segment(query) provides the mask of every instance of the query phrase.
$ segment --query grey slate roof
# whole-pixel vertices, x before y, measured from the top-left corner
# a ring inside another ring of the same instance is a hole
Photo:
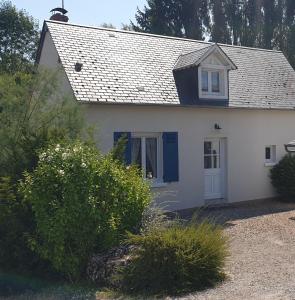
[[[206,48],[212,44],[206,42],[136,33],[89,27],[51,21],[45,21],[52,37],[76,97],[78,101],[89,101],[105,103],[163,104],[180,105],[172,71],[179,55]],[[237,70],[230,71],[229,85],[229,107],[272,108],[293,109],[295,105],[295,73],[281,52],[225,45],[219,45],[229,58],[236,64]],[[75,65],[78,62],[83,64],[81,72],[75,72]]]
[[[178,59],[174,67],[175,70],[186,68],[193,65],[212,47],[214,46],[212,45],[207,46],[207,47],[190,52],[189,53],[181,54]]]

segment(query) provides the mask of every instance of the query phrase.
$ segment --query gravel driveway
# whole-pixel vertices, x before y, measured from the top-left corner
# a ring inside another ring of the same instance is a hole
[[[270,200],[254,203],[249,203],[234,207],[212,209],[205,212],[205,213],[218,218],[219,222],[223,223],[225,227],[225,231],[230,240],[230,256],[227,263],[226,270],[229,277],[227,281],[216,288],[194,294],[181,298],[182,300],[199,299],[216,299],[220,300],[257,299],[295,299],[295,204],[288,204]]]

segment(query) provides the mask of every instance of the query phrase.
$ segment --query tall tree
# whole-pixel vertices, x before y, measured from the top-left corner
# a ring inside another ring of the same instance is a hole
[[[285,38],[284,42],[280,42],[284,45],[282,47],[285,54],[289,60],[294,69],[295,65],[295,1],[293,0],[285,0],[286,2],[285,7],[286,5],[286,10],[284,24],[284,28]]]
[[[142,11],[138,9],[135,17],[137,24],[132,24],[134,30],[157,34],[182,37],[184,36],[183,27],[179,19],[179,16],[177,12],[177,0],[148,0],[146,5]]]
[[[211,37],[214,42],[221,43],[226,43],[230,44],[231,42],[231,38],[229,30],[228,21],[228,17],[226,13],[226,1],[222,0],[216,0],[212,1],[212,15],[213,23],[211,33]]]
[[[263,42],[262,46],[267,49],[271,49],[273,48],[274,38],[275,29],[277,25],[276,22],[277,21],[276,14],[276,9],[279,7],[276,7],[275,0],[263,0],[263,8],[264,12],[263,25]]]
[[[39,34],[38,29],[38,23],[23,10],[17,10],[15,6],[9,1],[2,1],[0,4],[0,72],[14,73],[18,71],[27,71],[32,67],[32,63],[35,57],[36,53]]]
[[[147,3],[143,10],[137,10],[136,17],[137,24],[133,24],[134,30],[167,35],[197,39],[203,39],[206,31],[209,25],[209,11],[208,0],[148,0]]]
[[[180,0],[178,5],[180,14],[180,20],[183,25],[184,29],[185,37],[195,39],[202,40],[206,31],[205,28],[209,26],[209,9],[208,0]]]

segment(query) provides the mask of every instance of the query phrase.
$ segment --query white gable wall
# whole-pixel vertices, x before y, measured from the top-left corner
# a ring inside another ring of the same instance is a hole
[[[95,104],[84,104],[87,120],[98,128],[97,142],[100,149],[106,153],[113,147],[113,132],[156,132],[177,131],[179,135],[179,182],[168,184],[164,187],[154,189],[157,198],[169,203],[171,209],[182,209],[204,205],[204,164],[203,160],[204,144],[204,139],[212,137],[222,137],[227,139],[227,169],[226,173],[227,181],[227,202],[235,202],[273,197],[275,194],[270,184],[269,173],[270,168],[264,165],[265,145],[277,145],[277,159],[281,158],[285,153],[284,144],[295,138],[295,112],[291,111],[211,108],[156,106],[109,105]],[[44,41],[44,45],[40,60],[40,65],[55,68],[59,67],[57,51],[48,32]],[[61,84],[64,94],[73,94],[64,71],[61,71]],[[222,130],[218,131],[214,130],[215,122],[221,126]]]
[[[59,70],[59,78],[60,82],[61,90],[65,95],[69,96],[73,96],[73,94],[72,89],[68,80],[65,72],[58,60],[58,53],[55,47],[51,36],[49,32],[46,32],[46,33],[43,44],[42,51],[40,56],[39,65],[40,68],[46,68],[54,71]]]

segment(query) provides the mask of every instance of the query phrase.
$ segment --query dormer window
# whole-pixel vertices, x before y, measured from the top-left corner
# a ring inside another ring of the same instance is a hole
[[[227,70],[221,66],[215,67],[215,68],[209,65],[207,66],[202,66],[202,64],[199,68],[199,97],[205,99],[209,99],[213,98],[218,99],[228,99],[228,89]]]
[[[221,75],[219,71],[205,70],[204,68],[201,73],[202,73],[202,92],[205,93],[211,93],[209,94],[216,93],[220,93],[221,89],[220,84],[220,79]]]
[[[229,96],[229,71],[238,69],[235,65],[219,45],[215,44],[211,44],[200,49],[180,55],[174,67],[174,75],[176,82],[179,95],[186,103],[197,103],[198,100],[204,100],[202,103],[206,100],[228,100]]]

